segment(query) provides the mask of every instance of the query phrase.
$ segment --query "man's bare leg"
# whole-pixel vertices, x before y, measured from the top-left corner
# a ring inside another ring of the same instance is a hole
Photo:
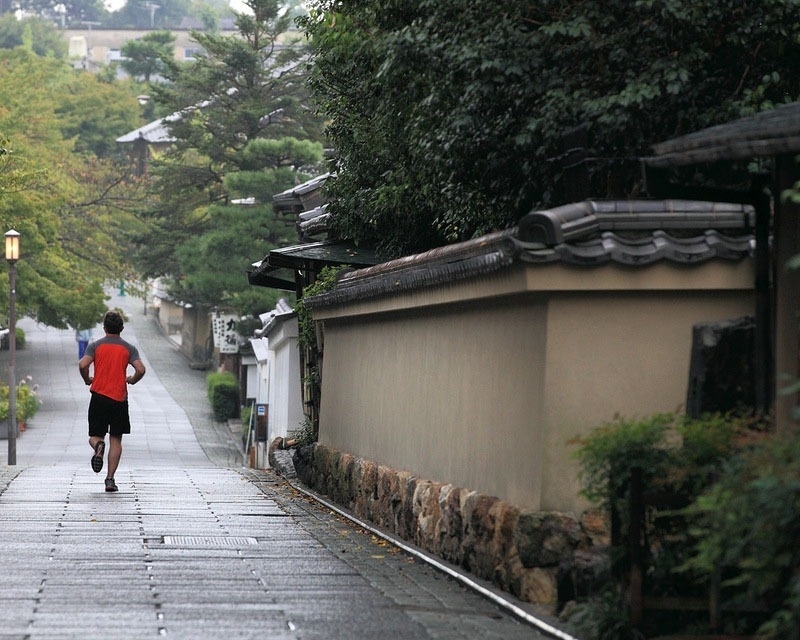
[[[109,447],[107,463],[107,478],[114,478],[115,473],[120,461],[122,450],[122,443],[121,445],[122,436],[109,435]]]

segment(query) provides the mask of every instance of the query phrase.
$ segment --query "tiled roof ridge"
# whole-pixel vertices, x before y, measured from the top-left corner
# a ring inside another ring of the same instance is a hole
[[[346,285],[349,280],[365,281],[375,277],[381,277],[387,273],[397,274],[405,271],[418,269],[422,265],[445,262],[450,263],[462,261],[499,251],[511,254],[516,253],[513,240],[517,232],[517,226],[513,228],[485,235],[476,239],[435,248],[422,253],[406,256],[356,270],[346,272],[341,275],[339,282]]]
[[[519,226],[471,240],[433,249],[426,252],[343,273],[334,290],[308,299],[309,307],[321,307],[396,293],[490,273],[519,261],[525,263],[543,263],[558,262],[579,266],[594,266],[610,263],[632,266],[648,265],[662,260],[687,265],[715,259],[740,260],[753,254],[754,240],[751,232],[755,211],[748,205],[678,200],[642,200],[638,201],[587,201],[529,214],[522,219]],[[692,237],[677,237],[668,231],[698,230]],[[620,234],[632,230],[648,231],[643,237],[631,238]],[[736,235],[723,234],[719,229],[735,231]]]
[[[359,300],[400,293],[472,277],[478,274],[486,274],[511,265],[514,261],[514,256],[499,250],[453,262],[440,263],[422,268],[412,268],[401,273],[380,275],[366,281],[360,280],[356,283],[308,298],[306,302],[310,308],[329,306]]]
[[[678,264],[693,264],[714,259],[737,260],[754,254],[754,238],[752,234],[729,236],[708,228],[703,234],[686,238],[675,237],[661,230],[657,230],[645,237],[631,239],[612,232],[603,232],[599,238],[580,242],[564,243],[553,246],[531,243],[517,242],[520,248],[519,259],[527,263],[541,263],[558,262],[573,265],[595,266],[612,262],[632,266],[643,266],[663,260]]]
[[[523,217],[519,224],[519,236],[524,241],[554,245],[584,237],[588,234],[606,231],[642,230],[661,230],[752,229],[755,223],[755,211],[753,207],[745,204],[673,199],[659,200],[635,199],[631,200],[589,200],[565,205],[546,210],[533,211]]]

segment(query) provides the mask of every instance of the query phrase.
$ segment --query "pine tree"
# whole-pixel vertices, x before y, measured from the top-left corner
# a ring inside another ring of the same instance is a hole
[[[289,20],[274,0],[248,0],[249,14],[237,14],[238,36],[194,32],[192,36],[204,52],[189,64],[170,63],[162,72],[168,82],[154,86],[152,93],[157,103],[173,111],[168,127],[175,141],[171,150],[155,161],[152,170],[155,203],[144,213],[150,228],[141,241],[144,248],[138,259],[146,274],[170,278],[174,295],[195,304],[230,308],[240,313],[260,313],[273,304],[276,293],[250,289],[244,272],[256,256],[263,256],[270,248],[298,241],[294,226],[274,217],[270,197],[322,171],[321,126],[307,107],[304,46],[288,37]]]

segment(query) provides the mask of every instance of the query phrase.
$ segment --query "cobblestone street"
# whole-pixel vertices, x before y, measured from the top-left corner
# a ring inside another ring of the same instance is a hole
[[[139,347],[149,373],[130,392],[132,433],[124,438],[122,462],[116,476],[119,494],[104,493],[103,474],[92,473],[86,431],[86,411],[90,395],[77,372],[77,346],[72,332],[42,327],[27,319],[20,321],[28,342],[18,353],[16,376],[36,386],[43,407],[17,439],[17,466],[6,466],[6,442],[0,440],[0,530],[3,536],[0,570],[0,639],[113,638],[269,638],[370,639],[381,638],[514,639],[546,637],[531,625],[457,581],[315,501],[272,472],[243,468],[238,434],[213,421],[205,395],[204,372],[192,370],[136,299],[115,297],[109,305],[123,307],[130,317],[122,336]],[[1,352],[0,367],[6,369],[8,352]]]

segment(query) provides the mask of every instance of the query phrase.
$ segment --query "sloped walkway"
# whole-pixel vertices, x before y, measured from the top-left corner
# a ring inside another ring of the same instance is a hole
[[[195,372],[142,311],[141,300],[115,297],[109,305],[124,307],[131,317],[122,336],[139,346],[149,374],[130,391],[133,432],[125,437],[123,457],[117,476],[120,493],[104,493],[103,476],[91,472],[85,422],[89,395],[77,371],[77,347],[72,332],[53,330],[23,319],[28,345],[18,352],[17,379],[30,377],[44,405],[17,440],[17,466],[6,466],[6,442],[0,439],[0,640],[180,638],[190,640],[229,638],[310,639],[539,638],[539,633],[470,590],[300,494],[273,473],[243,469],[240,446],[229,428],[213,422],[205,395],[204,372]],[[7,370],[7,351],[0,354],[0,373]]]

